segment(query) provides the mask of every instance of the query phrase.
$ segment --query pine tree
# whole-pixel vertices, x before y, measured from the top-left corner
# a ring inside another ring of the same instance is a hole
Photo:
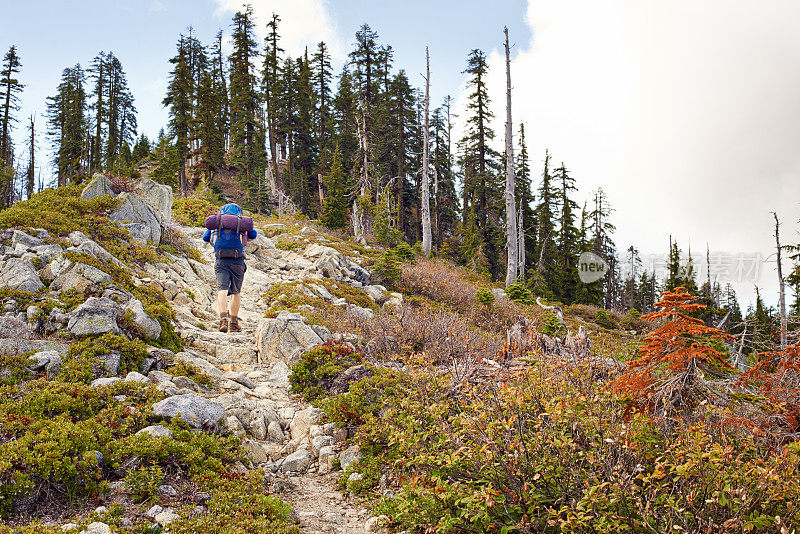
[[[356,153],[358,149],[358,143],[356,131],[356,117],[357,113],[356,100],[352,82],[352,75],[349,71],[347,66],[344,66],[340,75],[336,94],[334,95],[332,109],[333,115],[332,120],[334,127],[333,141],[340,151],[342,164],[345,173],[354,168]]]
[[[554,171],[553,177],[560,186],[558,193],[558,202],[560,209],[558,231],[556,235],[556,255],[555,262],[557,266],[556,272],[552,279],[551,287],[559,300],[566,303],[572,303],[579,283],[576,259],[580,252],[578,243],[579,235],[575,224],[578,205],[571,197],[571,192],[575,191],[574,179],[563,164]]]
[[[13,44],[5,55],[0,73],[0,103],[2,107],[0,119],[0,166],[13,166],[13,145],[11,134],[13,124],[16,120],[15,112],[19,109],[18,102],[19,94],[24,87],[15,76],[20,72],[21,61]],[[10,194],[4,194],[2,201],[5,205],[10,205]]]
[[[268,140],[273,176],[278,177],[278,155],[277,151],[278,135],[278,114],[281,86],[280,55],[283,50],[279,45],[278,25],[280,18],[277,14],[273,13],[270,21],[267,25],[268,31],[265,41],[264,60],[262,75],[262,90],[266,107],[266,113]]]
[[[313,57],[315,87],[317,106],[315,126],[316,144],[320,149],[328,147],[331,124],[331,60],[329,50],[324,42],[320,42]]]
[[[230,58],[230,92],[231,126],[230,142],[231,148],[231,162],[239,169],[239,179],[247,193],[252,206],[259,211],[267,207],[260,205],[259,185],[261,181],[259,174],[263,173],[264,145],[264,137],[258,116],[260,108],[254,73],[254,63],[258,56],[254,34],[253,10],[251,6],[247,6],[244,11],[237,12],[233,17],[232,50]]]
[[[664,284],[664,290],[671,291],[681,286],[682,279],[680,275],[680,250],[676,241],[673,241],[670,235],[670,249],[667,264],[667,278]]]
[[[57,170],[58,185],[63,186],[76,179],[84,164],[85,152],[85,137],[87,129],[85,79],[83,71],[79,64],[74,67],[64,69],[56,95],[48,98],[47,113],[49,130],[48,134],[54,155],[54,165]]]
[[[536,241],[536,221],[533,204],[535,200],[531,187],[531,183],[529,159],[525,137],[525,126],[521,122],[519,130],[519,153],[516,164],[516,170],[515,201],[522,214],[522,227],[525,233],[525,260],[524,265],[520,265],[520,272],[524,275],[527,271],[527,267],[535,261]]]
[[[464,210],[474,210],[476,225],[483,235],[485,255],[493,278],[498,278],[502,269],[500,254],[505,239],[498,225],[502,216],[498,208],[501,198],[497,175],[499,168],[497,161],[499,155],[489,146],[495,135],[490,125],[493,115],[490,109],[490,102],[486,81],[488,70],[485,54],[476,48],[469,53],[468,66],[464,72],[469,75],[468,85],[469,91],[467,109],[469,115],[466,121],[467,132],[459,143],[461,154],[460,161],[463,173]]]
[[[218,123],[223,135],[223,139],[222,152],[224,153],[227,148],[228,135],[230,123],[229,119],[230,115],[228,91],[226,77],[225,60],[222,47],[223,37],[223,33],[221,29],[216,35],[212,59],[212,76],[214,80],[214,86],[216,89],[217,106],[219,110]]]
[[[31,115],[29,119],[28,132],[29,130],[29,140],[28,144],[29,152],[29,157],[28,166],[26,174],[26,198],[29,199],[33,196],[35,183],[35,150],[36,146],[35,133],[35,115]]]
[[[349,195],[347,179],[346,175],[343,171],[341,164],[341,153],[337,146],[333,155],[333,160],[330,171],[324,178],[326,193],[323,206],[322,223],[330,228],[342,228],[346,227],[348,221],[347,216],[349,201]]]
[[[189,50],[186,38],[181,34],[178,44],[177,54],[169,61],[173,66],[167,88],[167,93],[162,102],[164,106],[169,106],[169,115],[170,119],[168,124],[170,135],[174,140],[172,153],[177,160],[170,162],[170,166],[178,169],[178,179],[182,196],[187,197],[189,190],[185,167],[190,150],[191,126],[193,119],[193,82],[191,68],[189,60]]]
[[[538,189],[538,197],[539,201],[535,210],[535,216],[537,224],[536,236],[536,246],[533,259],[537,265],[531,285],[535,293],[548,298],[553,296],[553,291],[549,282],[555,270],[556,252],[555,242],[556,238],[555,212],[556,208],[556,191],[552,182],[553,178],[550,172],[550,153],[546,150],[541,184]]]

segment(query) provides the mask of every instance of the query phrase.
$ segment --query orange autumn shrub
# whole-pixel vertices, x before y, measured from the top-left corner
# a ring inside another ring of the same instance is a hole
[[[662,292],[662,299],[655,304],[657,311],[643,316],[642,320],[661,325],[646,336],[645,343],[639,350],[639,358],[628,362],[628,370],[615,380],[613,387],[615,392],[628,396],[638,408],[654,413],[659,411],[663,416],[679,406],[685,410],[691,408],[698,389],[704,389],[702,370],[717,366],[731,368],[726,356],[713,346],[714,341],[731,341],[733,337],[718,329],[706,326],[703,321],[689,315],[706,307],[695,302],[695,298],[681,286],[674,290]]]

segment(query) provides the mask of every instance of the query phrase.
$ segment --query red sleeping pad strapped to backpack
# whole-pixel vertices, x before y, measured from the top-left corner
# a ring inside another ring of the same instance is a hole
[[[253,220],[249,217],[226,214],[216,214],[206,218],[205,223],[205,228],[211,230],[219,230],[223,229],[228,230],[237,230],[241,233],[246,233],[253,229]]]

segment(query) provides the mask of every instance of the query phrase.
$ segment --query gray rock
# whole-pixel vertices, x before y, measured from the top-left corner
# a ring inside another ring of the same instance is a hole
[[[192,393],[170,397],[154,404],[152,409],[155,416],[169,418],[180,416],[183,421],[195,428],[201,428],[204,422],[209,422],[218,423],[225,415],[224,407],[218,403],[204,398]]]
[[[134,239],[141,242],[151,241],[156,243],[160,242],[161,236],[161,222],[156,214],[156,210],[145,202],[140,196],[132,193],[123,192],[117,197],[121,202],[118,208],[109,214],[109,218],[113,221],[122,223],[129,231]]]
[[[69,345],[62,343],[46,340],[26,340],[10,338],[8,339],[0,339],[0,354],[15,356],[28,353],[35,352],[52,350],[56,351],[63,357],[69,349]]]
[[[380,285],[366,285],[363,289],[368,296],[374,301],[379,304],[381,304],[388,298],[388,294],[386,288]]]
[[[29,261],[16,258],[11,258],[4,264],[0,273],[0,287],[7,287],[11,289],[29,292],[35,292],[44,287],[44,286],[33,264]]]
[[[324,446],[319,449],[318,456],[318,461],[319,465],[318,472],[321,475],[327,474],[333,470],[333,467],[335,456],[332,446]]]
[[[171,509],[167,509],[157,514],[156,514],[154,518],[155,522],[162,526],[165,526],[181,518],[180,516]]]
[[[372,372],[365,365],[356,365],[350,367],[338,375],[331,384],[330,388],[330,392],[336,395],[345,393],[349,390],[350,384],[372,374]]]
[[[121,332],[117,324],[117,318],[121,315],[121,310],[115,302],[109,299],[105,298],[90,297],[69,314],[68,330],[74,335],[79,335],[113,333],[120,334]]]
[[[143,198],[149,205],[155,209],[162,222],[168,223],[172,221],[171,217],[173,202],[173,192],[171,187],[166,185],[160,184],[148,178],[142,178],[137,185],[137,194]]]
[[[140,430],[135,434],[147,434],[153,437],[160,437],[173,438],[173,432],[168,428],[162,425],[151,425]]]
[[[290,425],[291,436],[293,440],[301,440],[308,437],[311,425],[318,423],[322,416],[322,412],[319,408],[310,407],[297,412],[291,422]]]
[[[65,291],[70,289],[74,289],[78,292],[84,294],[88,292],[97,292],[100,288],[102,284],[108,284],[112,283],[112,277],[107,273],[93,266],[82,263],[74,263],[71,267],[57,275],[49,287],[53,291]]]
[[[166,484],[159,486],[159,494],[169,497],[174,497],[178,495],[177,490],[173,486]]]
[[[301,449],[294,452],[285,458],[280,468],[280,471],[285,474],[292,473],[305,473],[309,466],[312,459],[310,454],[306,449]]]
[[[60,354],[57,351],[52,350],[48,351],[41,351],[36,353],[30,358],[32,362],[31,369],[35,371],[45,370],[49,378],[52,378],[56,376],[61,372],[62,364],[62,359]]]
[[[104,377],[102,378],[98,378],[94,380],[90,383],[90,387],[94,388],[97,387],[102,387],[110,385],[121,380],[119,377]]]
[[[81,195],[82,199],[90,199],[104,195],[114,195],[120,192],[113,185],[110,179],[106,176],[102,174],[96,173],[84,189]]]
[[[32,236],[19,230],[13,230],[12,241],[12,248],[17,248],[19,247],[29,249],[33,249],[36,247],[44,245],[44,241],[37,237]]]
[[[121,352],[113,350],[108,354],[98,356],[98,360],[105,366],[108,371],[112,376],[116,376],[119,370],[121,362]]]
[[[137,299],[131,299],[123,310],[123,313],[130,311],[132,315],[133,323],[146,335],[152,340],[159,338],[162,332],[162,328],[159,322],[151,317],[144,311],[142,302]]]
[[[224,373],[223,377],[229,380],[231,380],[250,389],[255,389],[256,385],[253,381],[242,373],[232,371],[228,371]]]
[[[277,318],[263,319],[259,322],[256,333],[256,343],[259,354],[263,360],[270,362],[275,361],[281,361],[291,366],[299,362],[303,352],[320,344],[324,341],[309,325],[305,324],[303,316],[299,314],[281,312]]]
[[[185,376],[174,376],[172,380],[173,384],[178,388],[186,388],[193,391],[197,391],[200,389],[197,383],[191,379]]]
[[[256,441],[244,438],[241,445],[247,456],[254,464],[264,464],[269,460],[269,456],[268,452],[264,446]]]
[[[225,424],[231,433],[237,436],[243,436],[246,432],[239,418],[233,415],[231,415],[225,418]]]
[[[147,376],[150,380],[156,384],[168,383],[172,383],[172,375],[162,371],[150,371]]]
[[[158,514],[162,512],[163,511],[163,507],[159,505],[154,505],[145,513],[146,517],[153,518]]]
[[[320,456],[320,451],[323,447],[332,446],[334,445],[334,438],[330,436],[320,435],[321,436],[314,437],[312,441],[312,453],[315,458]]]
[[[150,381],[148,377],[140,373],[135,371],[130,371],[126,376],[124,380],[127,382],[131,382],[150,383]]]
[[[339,457],[340,463],[342,470],[346,470],[349,465],[362,459],[362,454],[358,445],[353,445],[340,453]]]
[[[276,421],[270,421],[267,429],[268,437],[273,441],[278,443],[282,443],[286,441],[286,439],[281,427],[280,423]]]
[[[111,530],[108,524],[100,522],[92,522],[79,534],[111,534]]]
[[[0,316],[0,338],[29,339],[34,337],[34,333],[31,329],[27,321],[22,321],[14,317]]]
[[[358,319],[362,321],[367,321],[371,320],[374,316],[374,312],[370,309],[351,304],[348,304],[346,310],[347,308],[348,313],[354,316]]]

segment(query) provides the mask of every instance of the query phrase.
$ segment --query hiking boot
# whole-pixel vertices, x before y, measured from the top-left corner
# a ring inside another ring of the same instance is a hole
[[[238,317],[234,316],[232,316],[230,320],[230,332],[241,332],[241,326],[240,326],[238,321]]]
[[[219,327],[219,331],[224,333],[228,331],[228,321],[227,317],[222,317],[220,318]]]

